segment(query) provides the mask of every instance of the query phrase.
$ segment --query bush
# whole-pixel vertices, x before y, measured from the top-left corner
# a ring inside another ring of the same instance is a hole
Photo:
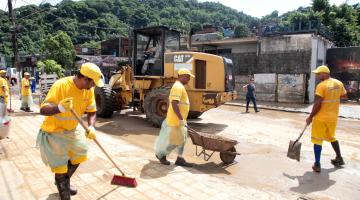
[[[43,61],[38,61],[36,65],[37,65],[38,70],[40,71],[44,70],[46,74],[56,73],[58,77],[63,77],[64,75],[64,70],[60,64],[59,64],[54,60],[47,60]]]

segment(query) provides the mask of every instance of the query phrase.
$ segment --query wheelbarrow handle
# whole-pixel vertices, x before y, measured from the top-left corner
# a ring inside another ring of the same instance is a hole
[[[189,125],[185,125],[186,128],[190,131],[194,133],[197,133],[197,131],[196,131],[188,126]]]

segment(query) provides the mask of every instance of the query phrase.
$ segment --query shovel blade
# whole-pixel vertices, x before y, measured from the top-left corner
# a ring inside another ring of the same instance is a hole
[[[295,160],[300,161],[301,144],[300,142],[290,141],[288,150],[287,154],[287,158],[288,157]]]

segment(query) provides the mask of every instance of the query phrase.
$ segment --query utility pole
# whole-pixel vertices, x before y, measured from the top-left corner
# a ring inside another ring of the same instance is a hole
[[[21,74],[20,67],[18,63],[19,59],[18,49],[17,42],[17,28],[15,18],[15,16],[12,5],[12,0],[8,0],[9,17],[11,22],[11,28],[10,28],[12,32],[12,37],[13,51],[14,57],[12,65],[13,68],[15,68],[19,75],[18,74],[17,80],[18,86],[20,86],[21,80]],[[13,111],[11,107],[11,88],[10,90],[10,112],[14,112]]]
[[[9,17],[11,22],[12,40],[13,49],[14,59],[12,65],[14,69],[15,67],[20,74],[20,67],[18,63],[19,62],[19,58],[17,42],[17,29],[15,16],[12,5],[12,0],[8,0]]]

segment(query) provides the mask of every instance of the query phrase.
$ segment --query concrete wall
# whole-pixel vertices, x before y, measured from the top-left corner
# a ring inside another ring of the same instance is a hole
[[[267,101],[274,102],[276,101],[276,74],[255,74],[254,76],[254,80],[256,87],[256,94],[257,100],[263,101]]]
[[[261,74],[274,74],[272,75],[257,75],[258,78],[255,77],[255,82],[260,81],[258,88],[260,91],[258,99],[285,102],[307,102],[312,103],[314,99],[314,92],[316,83],[314,74],[310,72],[326,61],[326,50],[332,46],[332,43],[320,36],[309,33],[307,34],[274,36],[270,37],[263,37],[259,39],[259,43],[253,41],[252,43],[243,43],[231,45],[227,44],[222,46],[218,46],[219,49],[226,48],[232,48],[232,54],[219,54],[233,60],[235,74],[239,79],[238,84],[242,82],[242,75],[247,79],[248,75]],[[279,79],[303,80],[302,82],[293,87],[279,84],[280,88],[279,94],[285,95],[277,97],[276,87],[273,87]],[[281,77],[277,77],[276,74],[288,74],[289,76]],[[267,81],[271,80],[270,82],[262,83],[264,76]],[[295,92],[289,92],[292,88]]]
[[[272,52],[294,51],[303,50],[307,50],[311,49],[311,34],[301,34],[297,35],[282,35],[278,36],[266,37],[261,38],[261,53]]]
[[[257,100],[262,101],[274,102],[295,103],[304,103],[306,87],[306,74],[254,74],[254,79],[256,87]],[[244,100],[246,97],[246,92],[242,91],[242,87],[248,83],[249,76],[245,75],[239,75],[235,77],[236,89],[238,93],[238,99]]]
[[[244,44],[237,45],[225,46],[228,48],[232,48],[232,53],[236,53],[234,54],[241,53],[256,53],[257,51],[257,43],[242,43]]]
[[[305,98],[306,86],[305,88],[306,82],[306,75],[304,74],[278,74],[277,79],[277,101],[279,102],[292,103],[304,103]]]

